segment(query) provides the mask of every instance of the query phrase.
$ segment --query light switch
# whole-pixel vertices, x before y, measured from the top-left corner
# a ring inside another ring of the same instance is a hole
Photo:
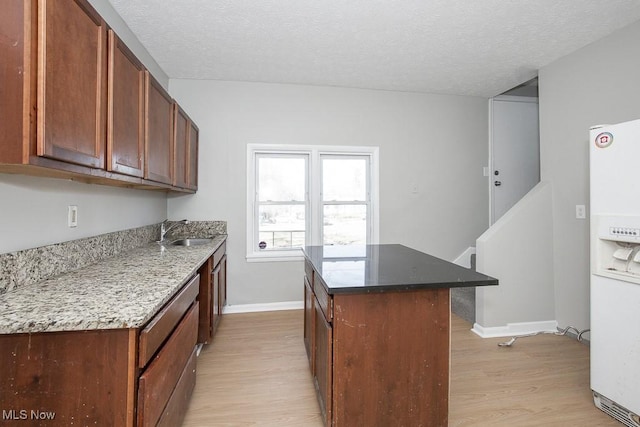
[[[585,205],[576,205],[575,209],[576,211],[576,219],[585,219],[586,217],[586,209]]]

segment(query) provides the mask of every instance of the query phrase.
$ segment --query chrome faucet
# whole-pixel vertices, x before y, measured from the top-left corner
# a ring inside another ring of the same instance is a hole
[[[183,224],[187,225],[190,222],[186,219],[184,219],[176,222],[167,227],[166,224],[167,224],[169,220],[167,219],[161,223],[160,236],[159,244],[160,243],[164,243],[164,240],[167,233],[172,229],[178,225]]]

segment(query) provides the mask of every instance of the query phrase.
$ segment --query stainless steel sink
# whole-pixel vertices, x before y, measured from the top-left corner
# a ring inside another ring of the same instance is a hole
[[[213,239],[209,238],[185,238],[187,239],[182,239],[176,240],[171,242],[170,245],[177,246],[194,246],[207,244],[212,242]]]

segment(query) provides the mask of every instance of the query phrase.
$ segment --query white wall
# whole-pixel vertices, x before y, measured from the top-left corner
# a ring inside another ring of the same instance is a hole
[[[553,190],[554,256],[554,271],[556,319],[561,327],[572,325],[580,329],[589,327],[589,259],[588,220],[575,220],[575,204],[588,204],[588,139],[590,126],[605,123],[615,123],[640,118],[640,21],[556,61],[540,70],[539,77],[539,94],[541,137],[541,179],[552,182]]]
[[[115,32],[119,38],[123,40],[127,46],[138,58],[165,89],[168,88],[169,78],[137,38],[131,31],[120,15],[114,10],[111,4],[108,0],[87,0]]]
[[[67,180],[0,174],[0,249],[0,253],[5,253],[127,229],[162,222],[166,217],[166,196],[164,192],[155,192],[147,190],[134,190],[79,183]],[[78,205],[78,227],[69,229],[67,222],[68,205]]]
[[[508,324],[555,321],[553,270],[553,231],[551,201],[551,184],[542,181],[532,189],[489,229],[477,239],[476,250],[476,270],[499,279],[499,286],[476,287],[476,329],[484,330],[483,335],[492,335],[498,330],[509,333]]]
[[[215,219],[228,221],[229,297],[231,305],[302,300],[302,263],[249,263],[245,262],[246,206],[246,144],[251,143],[361,145],[380,147],[380,243],[400,243],[451,260],[473,244],[488,224],[488,179],[482,176],[482,167],[487,165],[487,99],[480,98],[308,86],[209,81],[171,80],[170,84],[171,93],[200,127],[200,163],[199,192],[194,196],[169,197],[168,210],[171,218]],[[418,187],[417,195],[410,192],[413,185]]]

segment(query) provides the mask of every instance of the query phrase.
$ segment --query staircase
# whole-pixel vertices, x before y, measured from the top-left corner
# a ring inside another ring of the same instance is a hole
[[[476,293],[476,287],[463,287],[461,288],[451,288],[451,309],[453,313],[461,317],[472,324],[474,324],[476,319],[475,307]],[[470,268],[475,271],[476,267],[476,254],[473,252],[470,256]]]

